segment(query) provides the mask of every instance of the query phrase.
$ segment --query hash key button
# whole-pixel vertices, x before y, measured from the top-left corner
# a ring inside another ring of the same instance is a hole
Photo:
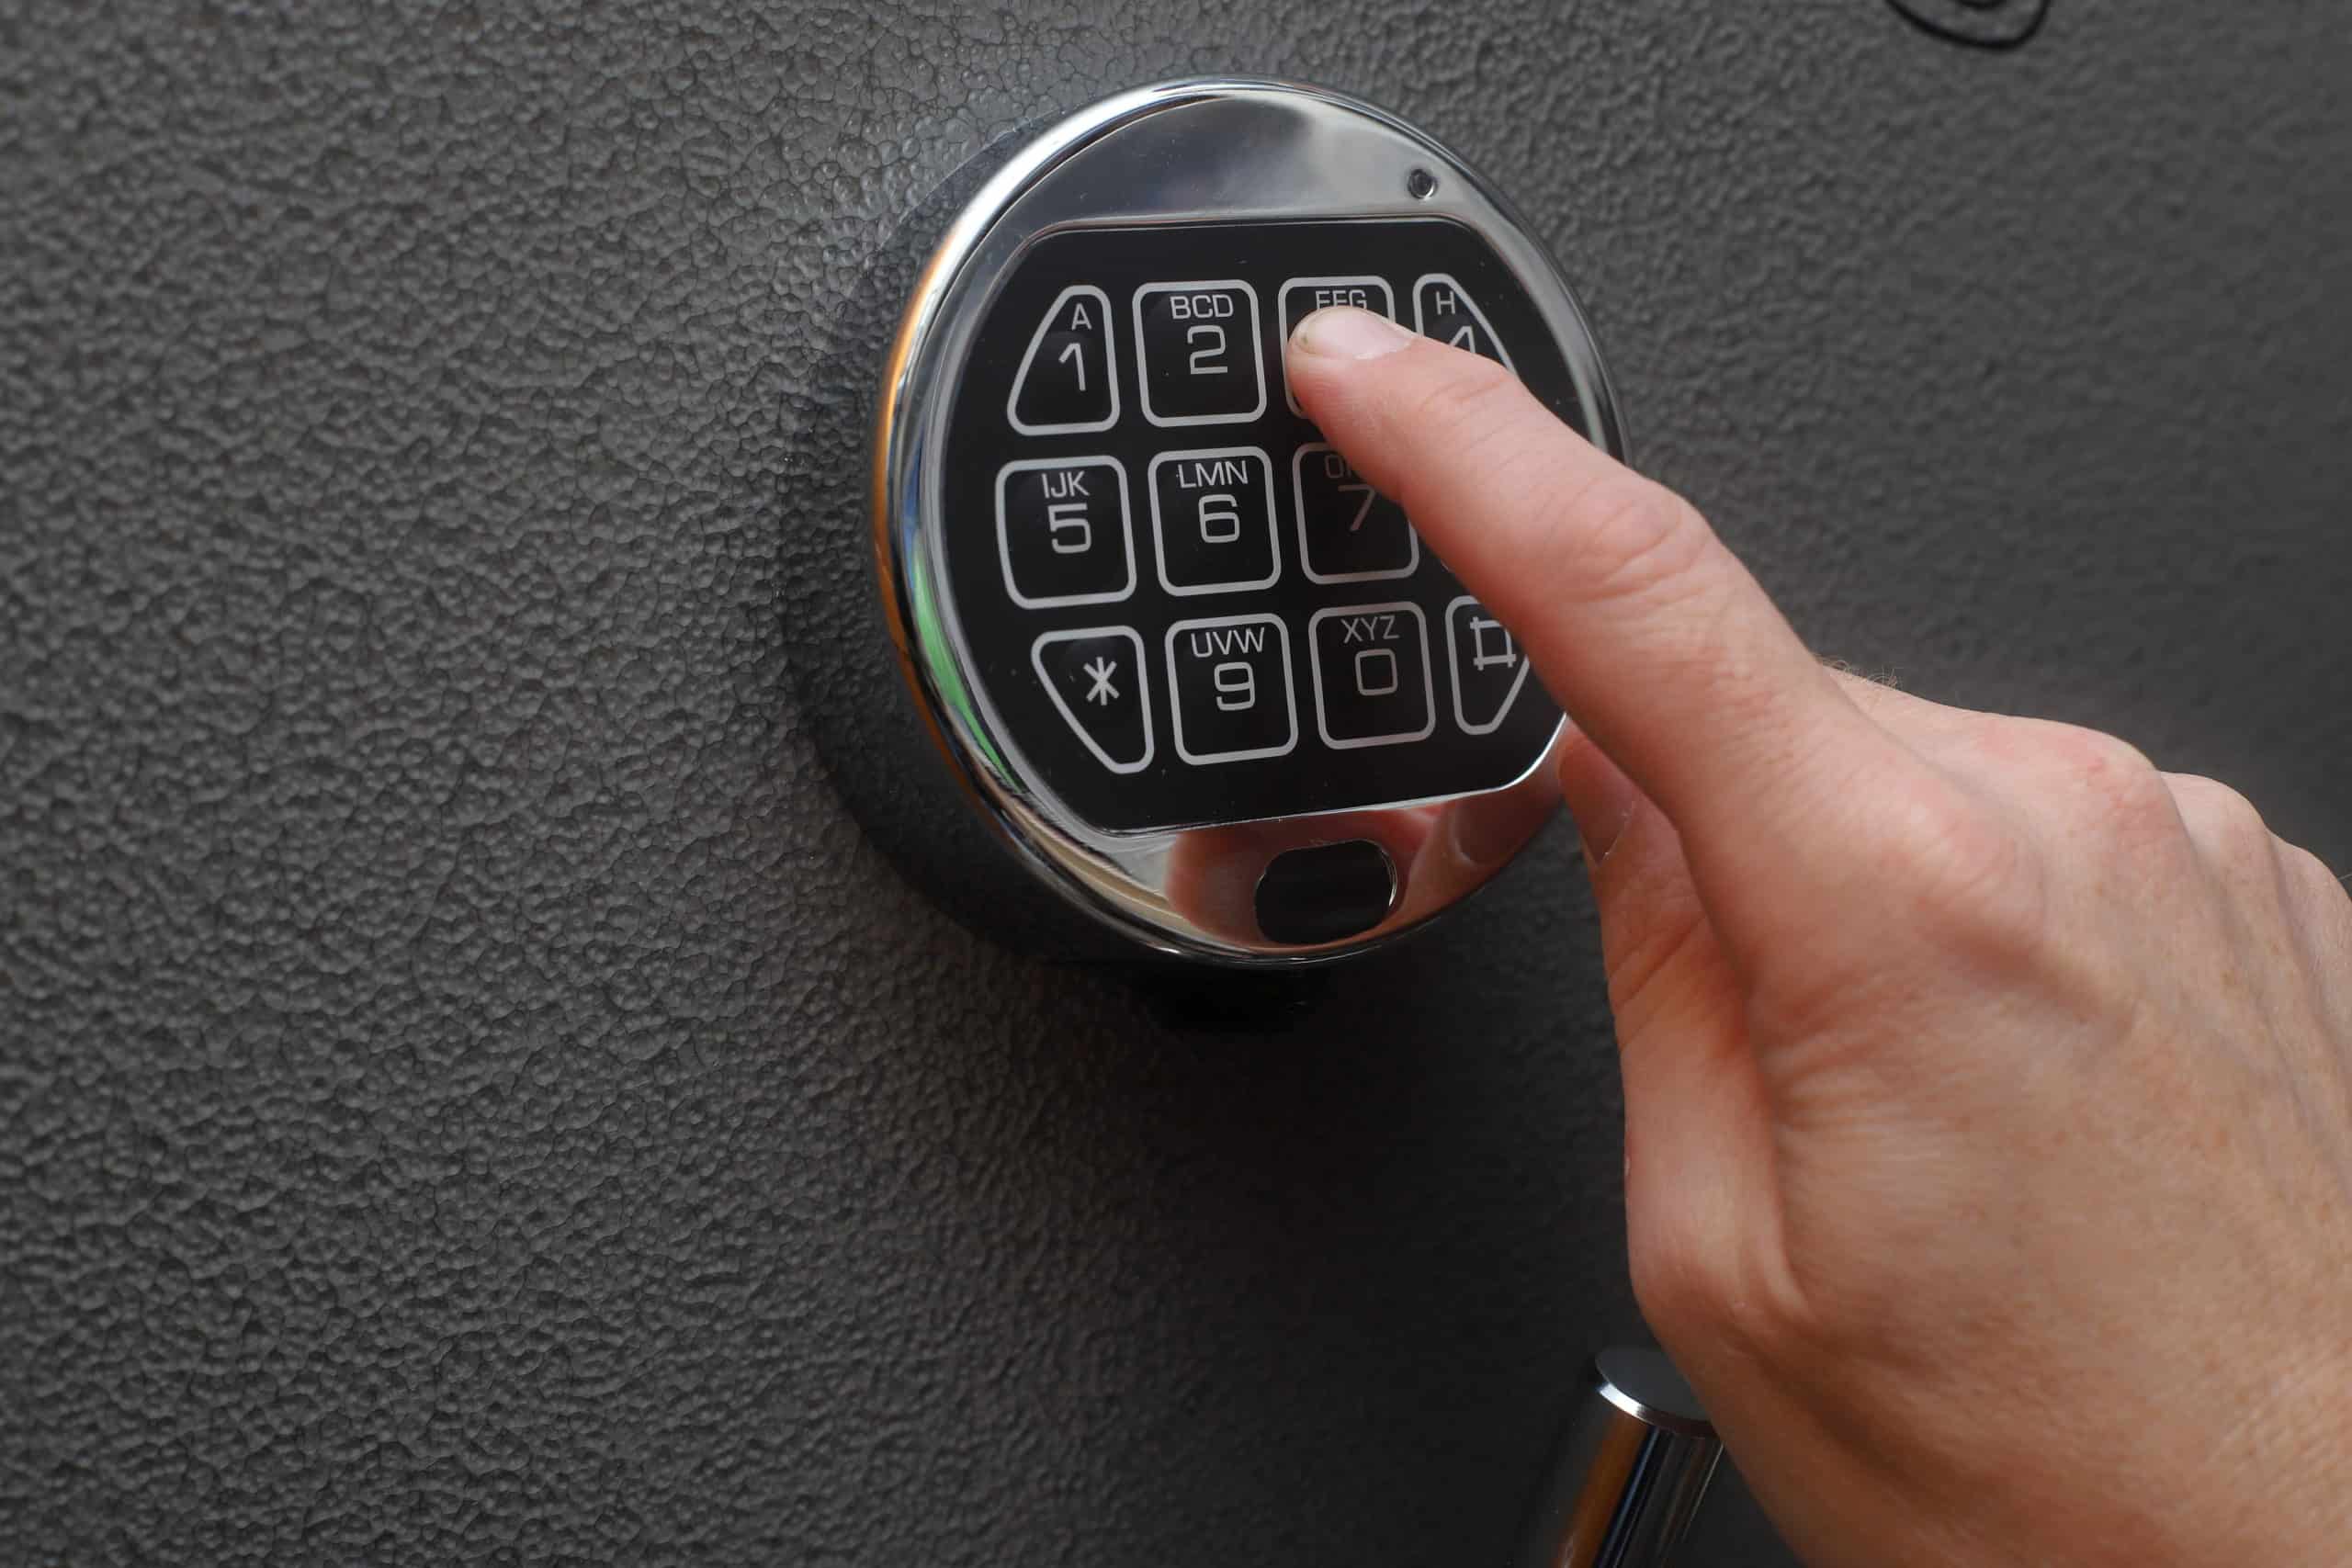
[[[1094,758],[1114,773],[1125,775],[1142,772],[1153,759],[1154,748],[1142,637],[1132,627],[1114,626],[1046,632],[1033,645],[1032,664],[1057,710]]]
[[[1030,339],[1007,404],[1008,420],[1019,434],[1033,435],[1100,432],[1115,425],[1119,412],[1116,357],[1109,300],[1102,288],[1079,283],[1064,288],[1043,315]]]
[[[1297,718],[1287,628],[1276,615],[1259,614],[1177,622],[1167,634],[1166,651],[1177,754],[1187,762],[1201,765],[1278,757],[1293,751],[1297,744]]]
[[[1251,422],[1263,413],[1266,405],[1257,296],[1249,284],[1238,279],[1148,284],[1138,288],[1132,301],[1144,412],[1151,424],[1170,427]]]
[[[1416,280],[1413,295],[1416,331],[1424,335],[1471,352],[1514,369],[1509,354],[1473,297],[1449,274],[1428,274]]]
[[[1487,735],[1498,729],[1512,709],[1527,680],[1530,664],[1510,632],[1475,598],[1464,594],[1449,602],[1445,614],[1451,689],[1456,723],[1467,735]]]
[[[1011,461],[999,471],[996,491],[997,533],[1000,559],[1009,596],[1024,609],[1110,603],[1128,598],[1136,584],[1125,468],[1109,456]]]
[[[1425,616],[1418,605],[1408,602],[1327,609],[1313,615],[1308,626],[1318,729],[1325,743],[1337,750],[1414,742],[1428,738],[1435,728],[1433,696]]]

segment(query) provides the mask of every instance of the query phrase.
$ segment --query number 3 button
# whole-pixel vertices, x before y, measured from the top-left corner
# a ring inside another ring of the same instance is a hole
[[[1256,292],[1244,281],[1230,280],[1145,284],[1134,295],[1133,310],[1141,362],[1141,386],[1145,416],[1155,425],[1168,427],[1251,422],[1266,408]]]

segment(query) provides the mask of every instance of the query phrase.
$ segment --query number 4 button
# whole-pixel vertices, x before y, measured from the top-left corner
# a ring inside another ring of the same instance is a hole
[[[1508,352],[1471,295],[1449,274],[1428,274],[1415,280],[1413,294],[1416,330],[1422,334],[1472,352],[1516,371]]]

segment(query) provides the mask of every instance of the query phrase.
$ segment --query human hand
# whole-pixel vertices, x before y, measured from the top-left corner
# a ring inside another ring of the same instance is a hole
[[[1625,1086],[1630,1263],[1644,1314],[1706,1401],[1753,1490],[1810,1563],[2341,1564],[2352,1549],[2352,899],[2318,860],[2275,839],[2245,800],[2212,781],[2164,774],[2123,742],[2083,728],[1951,709],[1826,670],[1692,507],[1568,433],[1498,367],[1356,310],[1322,311],[1290,344],[1290,381],[1307,413],[1517,637],[1576,725],[1560,773],[1592,870]]]

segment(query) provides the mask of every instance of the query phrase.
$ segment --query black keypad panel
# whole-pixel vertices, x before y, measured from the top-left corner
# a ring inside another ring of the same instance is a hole
[[[1001,291],[977,337],[951,418],[946,451],[945,557],[958,622],[988,701],[1044,783],[1097,829],[1142,831],[1433,800],[1507,785],[1540,760],[1561,719],[1513,638],[1454,579],[1393,501],[1377,493],[1297,410],[1283,370],[1283,334],[1316,308],[1351,303],[1510,366],[1562,418],[1582,424],[1567,365],[1525,291],[1472,230],[1434,219],[1069,230],[1038,242]]]

